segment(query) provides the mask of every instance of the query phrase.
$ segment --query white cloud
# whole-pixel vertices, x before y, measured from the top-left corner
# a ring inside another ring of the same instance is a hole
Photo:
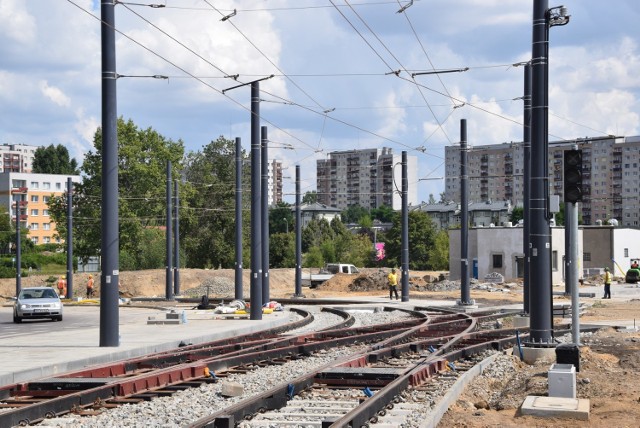
[[[39,84],[40,90],[43,95],[55,104],[61,107],[68,107],[71,105],[71,101],[69,97],[64,94],[63,91],[56,87],[50,85],[45,81],[40,81]]]
[[[37,31],[36,27],[36,23],[34,19],[27,10],[27,6],[25,0],[3,0],[0,4],[0,32],[6,35],[13,41],[23,44],[30,44],[35,40]]]

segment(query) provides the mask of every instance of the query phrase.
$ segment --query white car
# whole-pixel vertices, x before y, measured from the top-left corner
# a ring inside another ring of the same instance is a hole
[[[33,319],[50,318],[54,321],[62,321],[63,317],[63,306],[60,298],[53,288],[49,287],[33,287],[22,289],[17,298],[14,306],[13,319],[14,323],[20,323],[24,319]]]

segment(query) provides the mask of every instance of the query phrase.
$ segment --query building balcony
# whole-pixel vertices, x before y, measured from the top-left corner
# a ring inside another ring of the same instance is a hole
[[[16,188],[12,188],[11,191],[12,194],[16,194],[27,193],[28,191],[28,187],[20,187]]]

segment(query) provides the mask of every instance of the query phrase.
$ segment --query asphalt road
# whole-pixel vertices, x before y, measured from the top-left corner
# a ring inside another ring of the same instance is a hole
[[[77,306],[65,305],[63,315],[64,319],[60,322],[47,319],[29,320],[25,320],[21,323],[17,324],[13,322],[13,308],[9,306],[0,307],[0,339],[20,336],[58,331],[67,331],[71,332],[78,329],[99,328],[100,318],[100,310],[99,306]],[[139,320],[146,315],[150,316],[157,315],[160,311],[152,309],[131,307],[121,307],[119,311],[119,323],[122,324],[130,321]]]

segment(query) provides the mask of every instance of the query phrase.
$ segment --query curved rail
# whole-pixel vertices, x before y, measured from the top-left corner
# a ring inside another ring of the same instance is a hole
[[[194,381],[202,382],[205,367],[214,372],[240,365],[260,362],[273,363],[280,359],[309,355],[318,350],[358,343],[369,343],[390,338],[425,322],[424,318],[398,322],[391,326],[382,325],[332,330],[286,337],[275,334],[282,331],[283,327],[212,342],[178,348],[171,352],[164,352],[141,358],[137,358],[72,372],[48,379],[5,387],[4,392],[12,397],[4,405],[17,407],[0,414],[0,426],[24,425],[44,418],[67,413],[73,409],[89,407],[94,403],[112,400],[117,397],[142,396],[148,391],[169,390]],[[303,319],[288,324],[297,326]]]

